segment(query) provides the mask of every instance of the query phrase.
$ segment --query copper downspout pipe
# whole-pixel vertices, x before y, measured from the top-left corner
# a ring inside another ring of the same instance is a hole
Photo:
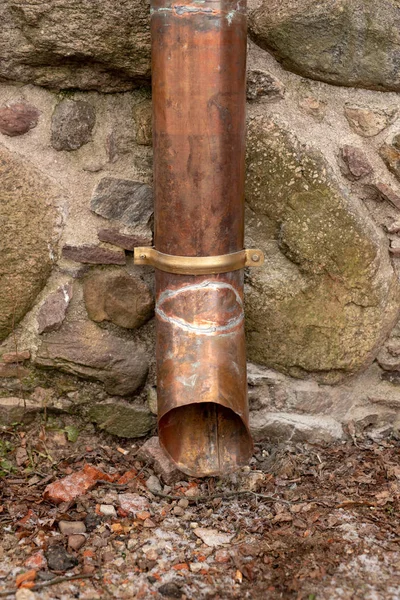
[[[246,0],[151,0],[155,217],[155,251],[174,257],[219,257],[242,251],[244,246],[244,189],[246,34]],[[253,447],[248,425],[248,414],[243,299],[243,267],[235,270],[198,275],[164,271],[156,267],[157,381],[159,438],[164,450],[183,472],[196,476],[214,475],[229,472],[248,461]]]

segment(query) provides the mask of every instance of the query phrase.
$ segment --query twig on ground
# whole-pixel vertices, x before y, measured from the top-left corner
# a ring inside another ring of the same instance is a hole
[[[56,577],[53,579],[46,581],[42,583],[35,584],[30,590],[36,591],[46,587],[69,581],[92,578],[96,574],[80,574],[82,575],[64,576]],[[6,590],[0,592],[0,597],[6,597],[15,594],[18,588],[15,588]]]
[[[258,498],[266,500],[270,502],[281,502],[290,505],[295,503],[273,496],[258,493],[248,490],[240,490],[234,491],[221,492],[210,495],[204,495],[196,496],[188,498],[189,502],[195,503],[202,502],[207,502],[217,498],[227,499],[242,495],[251,495]],[[172,500],[180,500],[185,496],[175,496],[152,490],[151,493],[156,496]]]
[[[207,502],[217,498],[228,499],[238,496],[245,495],[250,495],[258,499],[264,500],[268,502],[277,502],[289,505],[309,503],[313,503],[324,506],[328,508],[337,508],[337,506],[329,503],[322,499],[314,499],[291,501],[285,499],[270,495],[263,494],[248,490],[239,490],[233,491],[221,492],[210,495],[204,495],[187,498],[189,502],[197,504],[199,502]],[[151,491],[153,495],[163,498],[177,501],[181,500],[184,496],[175,496],[168,494],[164,494],[163,492]]]

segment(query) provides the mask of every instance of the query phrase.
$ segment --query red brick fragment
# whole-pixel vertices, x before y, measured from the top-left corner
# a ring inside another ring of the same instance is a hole
[[[123,474],[117,481],[118,485],[122,485],[126,484],[136,478],[138,473],[136,469],[131,469]]]
[[[30,569],[37,571],[44,569],[47,567],[47,561],[42,550],[39,551],[32,555],[25,561],[24,566],[25,566]]]
[[[112,482],[114,478],[104,473],[92,465],[85,465],[83,469],[49,485],[45,489],[44,494],[44,498],[58,504],[62,502],[70,502],[84,494],[95,486],[98,481],[102,480]]]

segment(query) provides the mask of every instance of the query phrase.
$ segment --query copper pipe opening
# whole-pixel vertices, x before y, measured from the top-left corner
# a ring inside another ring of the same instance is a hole
[[[164,449],[181,470],[192,476],[210,476],[236,469],[248,454],[249,434],[241,418],[231,410],[218,404],[202,402],[204,403],[193,404],[174,409],[167,413],[159,422],[160,432],[160,443]]]
[[[166,255],[181,257],[216,257],[244,250],[244,161],[245,139],[245,82],[247,37],[245,0],[153,0],[151,9],[155,212],[155,250]],[[243,269],[216,274],[201,275],[166,272],[156,268],[157,388],[160,444],[184,473],[197,476],[226,473],[247,462],[252,453],[252,442],[249,434],[243,306]]]

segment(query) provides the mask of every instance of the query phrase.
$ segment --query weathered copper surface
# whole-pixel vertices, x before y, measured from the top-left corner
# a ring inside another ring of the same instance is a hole
[[[155,249],[165,254],[181,256],[216,256],[241,251],[244,246],[244,193],[246,0],[152,0],[151,8],[155,205]],[[248,428],[248,412],[243,307],[243,270],[213,275],[196,276],[172,274],[156,269],[157,358],[159,433],[161,446],[185,473],[198,476],[225,473],[248,461],[252,451],[252,443]]]

